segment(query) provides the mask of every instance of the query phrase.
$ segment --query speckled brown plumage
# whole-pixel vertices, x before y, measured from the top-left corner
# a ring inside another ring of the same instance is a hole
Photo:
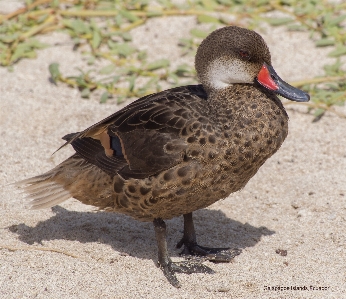
[[[76,151],[74,155],[46,174],[22,181],[35,209],[55,205],[71,196],[86,204],[93,205],[108,211],[123,213],[142,221],[154,221],[159,250],[159,261],[169,281],[176,286],[180,286],[173,273],[183,268],[174,267],[167,254],[164,219],[184,215],[185,223],[184,237],[180,243],[188,247],[188,252],[206,255],[215,251],[196,245],[191,213],[196,210],[204,208],[244,187],[265,161],[279,149],[288,133],[288,117],[283,106],[272,90],[298,101],[309,99],[307,95],[283,82],[271,67],[270,53],[263,39],[255,32],[236,27],[226,27],[215,31],[203,41],[196,54],[196,70],[202,85],[179,87],[141,98],[100,122],[81,132],[65,136],[66,144],[71,144]]]
[[[151,221],[155,218],[169,219],[208,206],[218,200],[242,188],[257,171],[262,164],[279,148],[287,134],[287,115],[281,103],[275,95],[263,92],[263,88],[249,85],[235,84],[215,97],[211,103],[206,100],[202,86],[178,88],[160,93],[155,95],[154,99],[141,110],[134,105],[135,109],[127,111],[126,118],[108,126],[108,134],[117,134],[123,142],[125,155],[115,162],[123,167],[115,171],[107,168],[107,160],[113,159],[107,157],[100,142],[90,137],[75,140],[72,144],[77,153],[56,168],[55,180],[69,191],[71,196],[86,204],[94,205],[103,209],[123,213],[144,221]],[[126,161],[141,159],[140,167],[131,169]],[[97,160],[89,157],[86,152],[101,157]],[[151,125],[150,134],[145,134],[145,127]],[[63,174],[70,171],[71,183]],[[114,118],[119,120],[122,115],[116,113]],[[159,111],[156,117],[153,111]],[[251,100],[251,105],[244,104]]]

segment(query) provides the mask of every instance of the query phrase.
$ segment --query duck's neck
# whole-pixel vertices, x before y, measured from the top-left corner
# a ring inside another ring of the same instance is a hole
[[[225,88],[217,90],[208,91],[208,104],[211,118],[218,122],[229,122],[229,120],[237,118],[256,118],[256,114],[265,113],[276,113],[284,117],[288,117],[280,100],[276,96],[275,94],[268,92],[261,87],[256,86],[252,84],[232,84]]]
[[[237,110],[241,105],[245,104],[246,93],[244,93],[244,84],[230,84],[226,87],[221,89],[213,89],[208,91],[208,104],[210,109],[211,115],[215,115],[215,116],[226,113],[230,110]],[[251,86],[246,84],[245,86]]]

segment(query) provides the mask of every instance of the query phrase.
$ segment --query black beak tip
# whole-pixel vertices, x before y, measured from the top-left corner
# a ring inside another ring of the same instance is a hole
[[[306,102],[310,101],[310,95],[307,93],[305,93],[306,97],[305,103]]]
[[[305,92],[301,92],[301,96],[296,98],[297,99],[291,98],[291,100],[299,102],[306,102],[310,101],[310,96],[309,94]]]
[[[283,81],[279,81],[278,84],[279,87],[276,93],[292,101],[301,102],[308,102],[310,99],[310,95],[307,93],[301,90],[290,85]]]

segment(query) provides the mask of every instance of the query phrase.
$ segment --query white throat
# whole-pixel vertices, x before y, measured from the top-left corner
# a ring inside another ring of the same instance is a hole
[[[246,66],[246,62],[239,60],[233,60],[231,61],[220,58],[213,61],[209,66],[209,70],[207,76],[210,85],[215,89],[222,89],[227,87],[234,83],[252,83],[254,78],[249,74],[249,70]]]

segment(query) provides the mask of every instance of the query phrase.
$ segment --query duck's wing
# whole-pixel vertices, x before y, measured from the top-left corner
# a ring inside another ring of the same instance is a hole
[[[134,102],[98,123],[81,132],[65,136],[66,144],[71,143],[78,154],[88,161],[112,176],[117,173],[125,178],[144,178],[158,173],[163,170],[170,168],[183,161],[186,148],[190,142],[187,137],[186,128],[206,119],[202,117],[205,112],[207,95],[201,85],[195,85],[176,88],[144,97]]]
[[[115,155],[107,156],[105,152],[105,148],[104,148],[99,140],[89,137],[80,138],[76,139],[71,143],[76,152],[88,162],[97,166],[105,172],[111,176],[113,176],[120,170],[127,165],[127,162],[122,155],[118,156]],[[68,140],[69,137],[79,133],[73,133],[63,137],[63,139]]]

